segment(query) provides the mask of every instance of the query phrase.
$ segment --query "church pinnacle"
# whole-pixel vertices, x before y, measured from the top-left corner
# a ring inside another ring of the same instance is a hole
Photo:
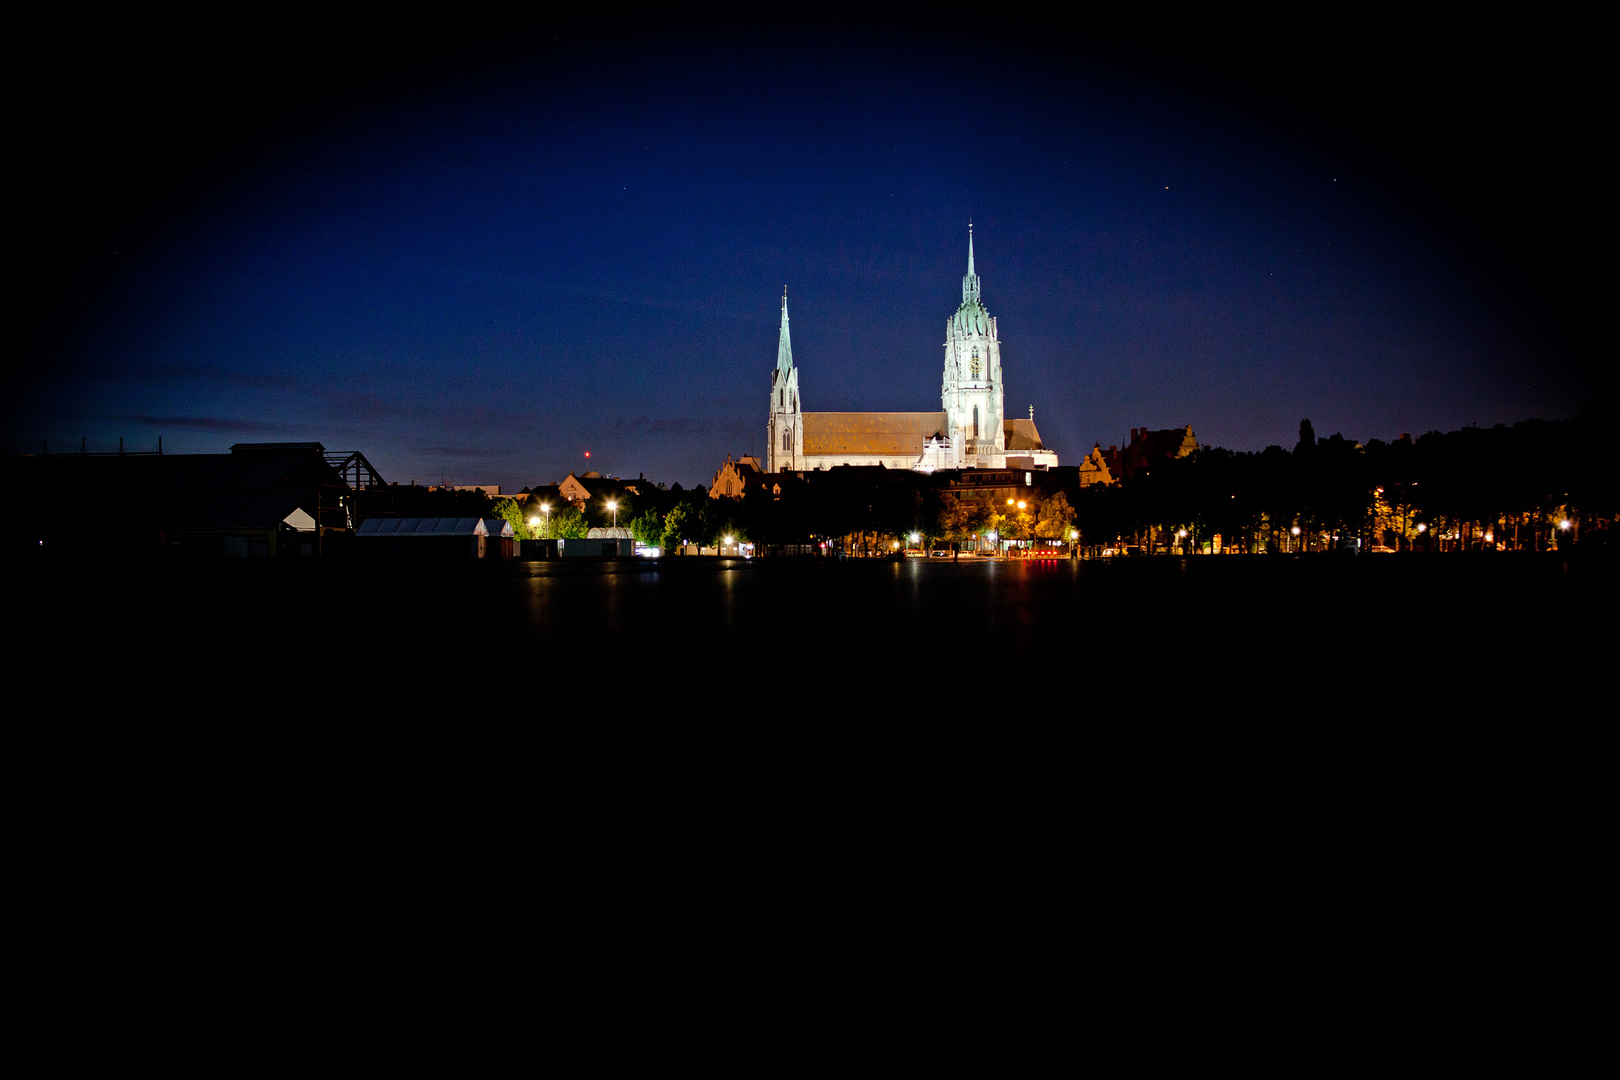
[[[787,307],[787,295],[785,286],[782,302],[777,369],[785,374],[793,368],[789,327],[789,317]]]
[[[969,231],[969,250],[967,274],[963,280],[963,304],[978,301],[980,296],[980,282],[978,276],[975,272],[972,236],[972,226],[970,222]]]

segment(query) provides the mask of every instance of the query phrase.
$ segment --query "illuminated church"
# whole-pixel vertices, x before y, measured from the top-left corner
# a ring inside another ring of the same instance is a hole
[[[984,306],[974,262],[971,226],[967,272],[963,280],[962,303],[947,323],[940,411],[907,413],[822,413],[801,411],[799,372],[792,359],[786,296],[782,305],[777,364],[772,375],[771,403],[767,431],[766,472],[810,471],[844,465],[879,465],[923,471],[970,468],[1049,468],[1058,465],[1057,455],[1043,447],[1033,419],[1011,419],[1005,417],[1002,365],[996,320]]]

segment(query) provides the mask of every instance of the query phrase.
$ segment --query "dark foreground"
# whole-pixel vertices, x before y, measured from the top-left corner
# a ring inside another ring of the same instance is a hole
[[[608,563],[504,562],[381,565],[259,563],[18,567],[12,659],[78,693],[120,706],[143,698],[163,709],[193,709],[205,684],[210,712],[286,710],[289,717],[354,713],[436,703],[475,709],[564,709],[582,716],[648,716],[668,709],[759,721],[814,712],[834,723],[886,715],[915,721],[1079,717],[1127,722],[1322,716],[1374,722],[1474,705],[1554,710],[1579,709],[1576,698],[1605,684],[1615,642],[1615,567],[1545,556],[1304,556],[1029,562],[685,559]]]
[[[1025,563],[678,561],[657,564],[253,565],[42,567],[14,574],[8,754],[31,920],[65,920],[88,954],[139,957],[146,941],[172,966],[173,942],[258,941],[267,970],[285,962],[314,971],[360,947],[380,973],[420,962],[409,948],[430,927],[503,957],[534,932],[545,955],[589,926],[641,957],[740,931],[737,919],[780,920],[814,953],[874,934],[933,956],[966,925],[1013,953],[1090,972],[1117,959],[1110,986],[1173,972],[1223,989],[1235,972],[1293,991],[1318,979],[1427,987],[1427,969],[1488,987],[1520,963],[1520,945],[1556,957],[1582,947],[1609,806],[1616,578],[1611,565],[1542,558],[1304,558]]]

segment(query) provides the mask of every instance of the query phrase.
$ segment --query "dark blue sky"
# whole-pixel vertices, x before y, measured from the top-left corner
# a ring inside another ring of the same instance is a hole
[[[164,45],[163,28],[130,26],[55,57],[73,75],[39,97],[19,140],[37,167],[17,251],[36,271],[13,303],[23,328],[8,381],[6,428],[11,452],[163,442],[166,452],[220,451],[234,441],[307,440],[364,451],[388,480],[523,485],[560,479],[588,448],[604,471],[705,483],[726,453],[760,452],[781,291],[786,284],[807,410],[936,410],[945,320],[959,301],[970,217],[986,302],[1001,327],[1009,415],[1035,414],[1045,439],[1068,463],[1137,427],[1193,426],[1201,441],[1245,450],[1294,441],[1300,419],[1360,439],[1572,413],[1581,402],[1611,392],[1592,357],[1587,250],[1609,216],[1570,208],[1592,149],[1563,137],[1591,117],[1583,78],[1532,54],[1548,35],[1490,39],[1463,58],[1362,28],[1310,53],[1249,45],[1245,27],[1183,27],[1174,36],[1123,25],[1054,40],[1035,24],[922,32],[879,21],[856,26],[530,25],[308,40],[291,32],[206,60]]]

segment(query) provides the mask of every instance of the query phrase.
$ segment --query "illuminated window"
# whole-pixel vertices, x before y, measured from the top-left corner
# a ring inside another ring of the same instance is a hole
[[[978,438],[980,433],[979,407],[976,404],[973,408],[973,415],[972,428],[974,438]]]

